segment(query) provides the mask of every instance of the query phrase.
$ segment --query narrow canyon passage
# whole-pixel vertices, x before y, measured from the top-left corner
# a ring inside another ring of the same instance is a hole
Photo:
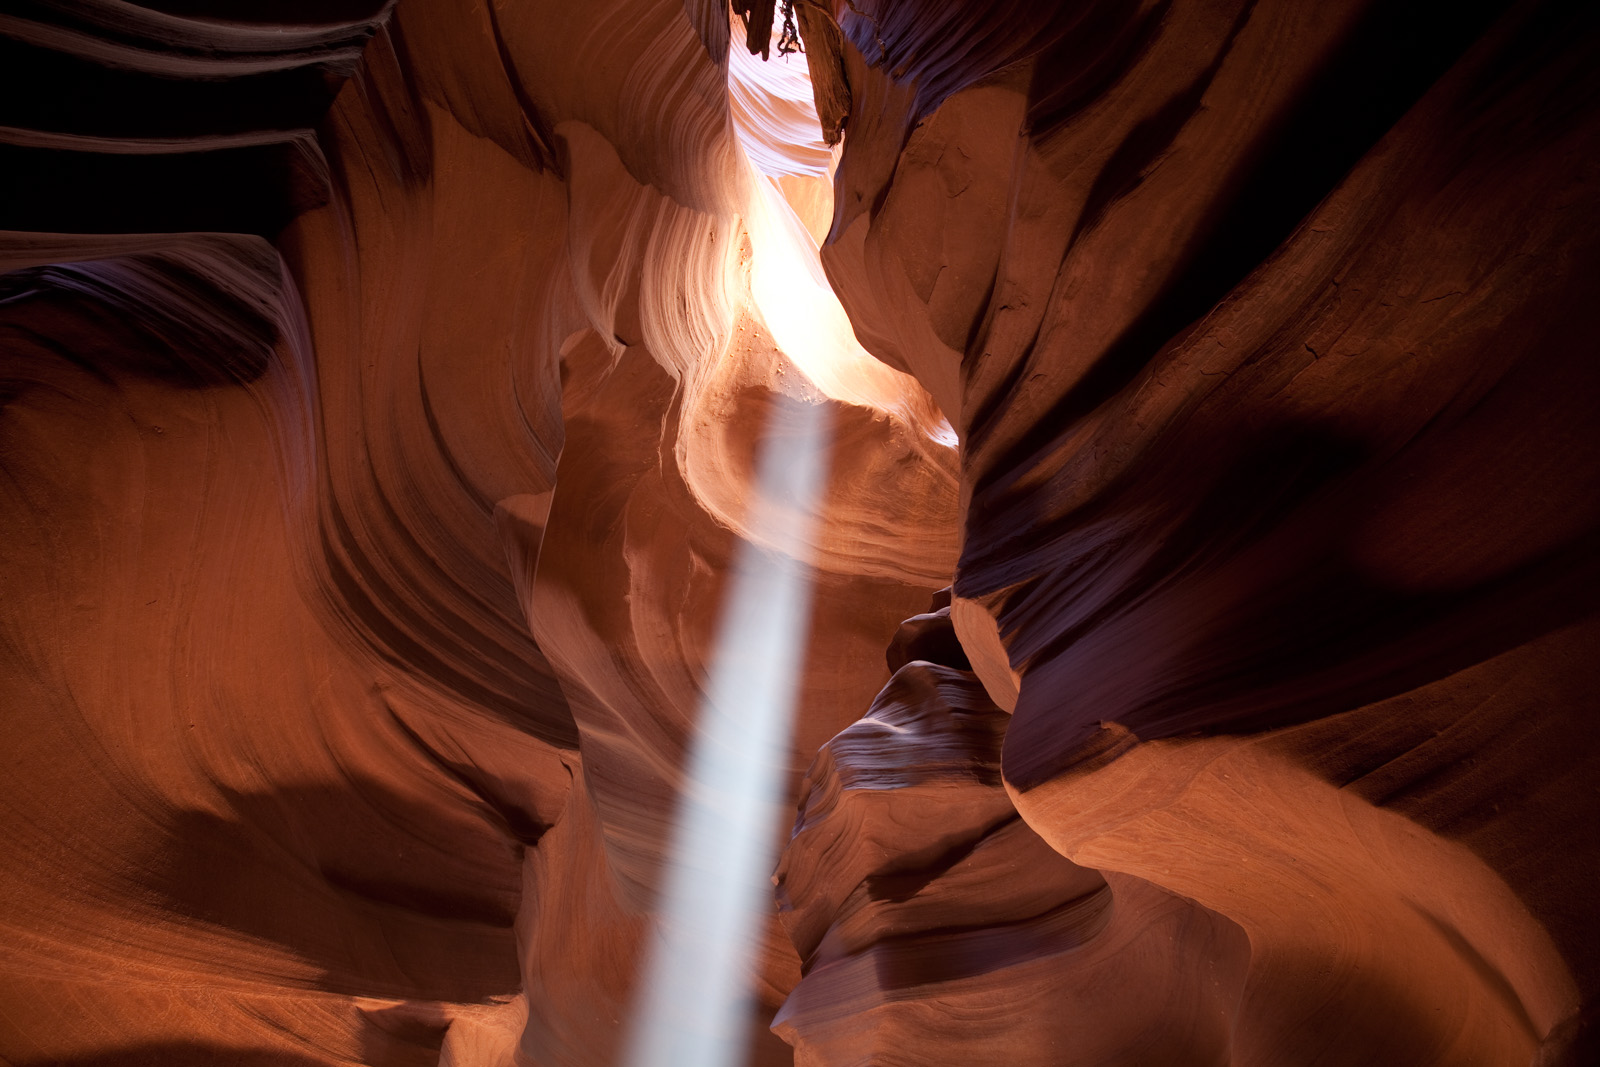
[[[1583,1067],[1600,1062],[1600,840],[1600,381],[1590,320],[1600,286],[1600,8],[1573,0],[1068,0],[596,0],[144,0],[18,0],[0,7],[0,792],[0,1063],[130,1065],[1137,1067]]]

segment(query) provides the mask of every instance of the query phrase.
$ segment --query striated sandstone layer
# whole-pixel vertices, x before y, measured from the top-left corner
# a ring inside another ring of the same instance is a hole
[[[933,405],[914,382],[855,350],[827,365],[781,350],[752,291],[752,245],[806,232],[784,197],[814,216],[828,147],[780,140],[774,155],[804,164],[794,181],[757,172],[738,143],[728,94],[727,12],[718,5],[371,5],[369,9],[149,10],[111,1],[31,5],[1,22],[15,85],[4,120],[4,442],[3,701],[11,767],[2,817],[11,856],[0,880],[0,1057],[11,1063],[610,1063],[620,1043],[638,968],[729,553],[751,530],[742,511],[753,443],[786,403],[830,406],[839,454],[807,561],[819,574],[795,745],[774,773],[789,791],[821,742],[858,715],[887,677],[880,653],[901,618],[948,578],[955,557],[955,464]],[[797,965],[775,922],[757,966],[749,1038],[762,1063],[790,1058],[767,1028]]]
[[[745,1051],[758,1064],[1564,1065],[1597,1063],[1600,619],[1600,392],[1588,319],[1600,274],[1600,15],[1580,1],[796,0],[806,56],[781,58],[765,30],[779,3],[390,0],[25,0],[0,11],[0,701],[8,778],[0,793],[0,1061],[36,1064],[614,1064],[625,1046],[734,563],[745,545],[795,554],[812,580],[792,740],[767,768],[796,810],[750,970]],[[799,449],[816,410],[831,429],[816,523],[792,501],[759,516],[761,442]]]

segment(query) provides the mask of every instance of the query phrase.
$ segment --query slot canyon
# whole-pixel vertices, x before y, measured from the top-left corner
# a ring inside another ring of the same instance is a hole
[[[1600,307],[1600,5],[1590,0],[23,0],[0,0],[0,1062],[13,1067],[788,1067],[1593,1067],[1600,1064]]]

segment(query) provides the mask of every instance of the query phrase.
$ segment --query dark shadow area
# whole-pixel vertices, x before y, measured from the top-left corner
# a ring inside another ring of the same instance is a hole
[[[1183,267],[1152,305],[1118,338],[1044,424],[1060,428],[1078,419],[1125,386],[1163,345],[1212,308],[1289,237],[1290,233],[1510,5],[1503,0],[1474,0],[1375,5],[1325,65],[1282,122],[1262,139],[1267,148],[1246,166],[1245,175],[1183,258]]]
[[[308,64],[206,80],[117,68],[0,36],[0,126],[85,136],[117,138],[195,138],[314,126],[326,112],[344,79],[321,65]]]
[[[910,662],[918,660],[966,671],[971,671],[971,663],[955,632],[950,616],[950,591],[948,587],[935,597],[934,607],[927,613],[914,616],[901,624],[887,649],[886,660],[891,676]]]
[[[1104,720],[1119,723],[1144,741],[1191,734],[1245,734],[1307,722],[1424,686],[1586,617],[1600,601],[1600,531],[1586,531],[1523,562],[1452,588],[1425,591],[1395,587],[1372,576],[1351,554],[1385,481],[1373,475],[1367,448],[1333,430],[1287,425],[1233,445],[1203,475],[1172,449],[1130,473],[1101,502],[1070,516],[1076,530],[1127,523],[1127,516],[1150,512],[1175,516],[1170,525],[1138,528],[1093,544],[1088,555],[1070,551],[1071,534],[1046,542],[1058,563],[1011,597],[1001,623],[1014,659],[1030,664],[1006,744],[1007,780],[1023,791],[1066,771],[1089,750],[1080,748]],[[1145,659],[1121,644],[1097,651],[1102,635],[1136,627],[1156,636]],[[1081,705],[1066,694],[1097,694]],[[1161,500],[1159,511],[1140,501]]]
[[[1376,4],[1337,49],[1282,120],[1259,138],[1261,153],[1242,162],[1239,175],[1180,258],[1167,284],[1043,418],[989,467],[990,479],[1023,463],[1128,384],[1161,349],[1208,312],[1276,250],[1315,207],[1511,5],[1502,0],[1475,0],[1460,4],[1431,0],[1420,4]],[[1198,110],[1205,86],[1226,56],[1226,45],[1209,73],[1132,131],[1097,181],[1078,228],[1083,233],[1140,184],[1148,166]],[[1012,376],[974,416],[969,440],[976,443],[1008,404],[1031,364],[1023,359]],[[1040,74],[1031,92],[1045,99],[1053,92],[1049,79]]]
[[[402,1005],[397,1007],[362,1011],[363,1026],[361,1037],[363,1063],[375,1067],[438,1067],[440,1050],[450,1025],[430,1006],[419,1008],[409,1005]]]
[[[1084,19],[1040,54],[1029,94],[1027,129],[1034,138],[1043,138],[1066,125],[1079,112],[1094,101],[1138,62],[1154,39],[1172,4],[1172,0],[1159,0],[1139,15],[1134,5],[1089,4]]]
[[[122,373],[151,378],[182,389],[253,382],[268,370],[279,330],[266,311],[276,305],[282,279],[277,258],[267,249],[196,238],[193,250],[226,259],[240,291],[233,291],[207,273],[207,266],[181,248],[32,267],[0,275],[0,336],[14,335],[102,377]]]
[[[39,232],[100,233],[212,231],[275,235],[295,214],[328,201],[327,167],[308,132],[322,120],[387,8],[370,0],[317,3],[202,3],[174,13],[222,15],[222,22],[184,22],[129,6],[116,10],[19,0],[5,10],[13,21],[0,39],[0,127],[15,128],[0,147],[0,228]],[[257,14],[283,27],[245,25]]]
[[[0,145],[0,229],[65,233],[235,232],[272,238],[296,215],[327,202],[329,193],[325,163],[308,140],[289,139],[267,143],[170,153],[126,154]]]
[[[1578,1015],[1569,1017],[1556,1027],[1541,1045],[1530,1067],[1589,1067],[1600,1062],[1600,1033],[1592,1020]]]
[[[228,814],[185,810],[172,815],[163,844],[138,860],[138,882],[163,910],[240,935],[243,952],[251,939],[269,942],[322,969],[315,987],[342,994],[405,999],[480,1002],[521,988],[513,924],[521,893],[521,845],[487,802],[456,800],[440,788],[438,805],[427,805],[369,780],[353,780],[346,787],[290,788],[267,793],[230,793]]]
[[[1085,199],[1067,247],[1070,251],[1082,235],[1094,229],[1111,207],[1134,191],[1161,157],[1170,151],[1179,133],[1201,110],[1201,101],[1228,57],[1238,36],[1248,24],[1255,7],[1253,2],[1243,6],[1231,25],[1225,39],[1208,66],[1146,119],[1136,124],[1101,168]]]

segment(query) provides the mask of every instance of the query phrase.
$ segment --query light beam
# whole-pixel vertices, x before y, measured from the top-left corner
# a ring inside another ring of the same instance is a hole
[[[750,528],[753,538],[738,543],[716,636],[715,652],[691,750],[643,991],[624,1061],[631,1067],[735,1067],[743,1063],[754,979],[752,962],[772,906],[770,876],[777,850],[774,836],[809,623],[812,582],[806,548],[825,481],[830,428],[827,405],[778,399],[789,406],[783,436],[768,434],[760,450]]]

